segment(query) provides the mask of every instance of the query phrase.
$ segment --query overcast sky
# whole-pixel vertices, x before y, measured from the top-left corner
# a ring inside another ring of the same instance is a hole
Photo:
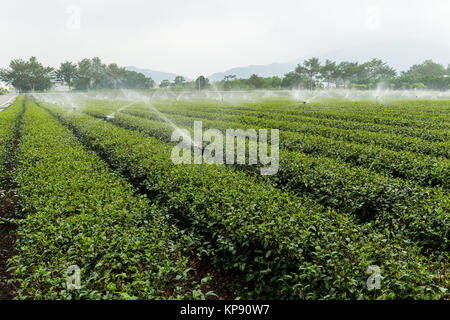
[[[207,75],[233,67],[276,62],[290,62],[308,55],[344,48],[352,45],[408,38],[424,39],[449,47],[450,31],[450,0],[391,0],[387,1],[365,0],[336,1],[306,0],[173,0],[144,1],[130,0],[50,1],[0,0],[0,66],[5,67],[12,58],[35,56],[46,65],[56,66],[64,60],[77,61],[85,57],[100,56],[105,63],[116,62],[120,65],[130,65],[181,74],[192,78],[201,74]]]

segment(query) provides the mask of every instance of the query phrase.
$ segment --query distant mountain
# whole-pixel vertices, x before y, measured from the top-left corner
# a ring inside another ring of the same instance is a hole
[[[273,63],[269,65],[252,65],[245,67],[238,67],[230,69],[224,72],[218,72],[211,75],[208,78],[213,81],[218,81],[223,80],[224,76],[229,75],[236,75],[237,78],[249,78],[252,74],[256,74],[263,77],[282,76],[287,73],[294,70],[296,65],[288,63],[287,64],[279,63]]]
[[[441,63],[445,66],[450,63],[450,47],[447,47],[426,41],[412,40],[402,40],[398,41],[388,41],[366,45],[362,45],[305,56],[300,59],[287,63],[274,63],[267,65],[251,65],[244,67],[237,67],[221,72],[215,73],[208,77],[211,80],[215,81],[223,79],[225,75],[235,75],[239,78],[249,78],[253,73],[264,77],[281,76],[294,70],[297,64],[302,62],[306,59],[313,57],[317,57],[322,61],[328,59],[339,62],[344,61],[351,61],[364,62],[376,58],[381,59],[399,71],[407,70],[414,64],[422,63],[424,60],[431,59],[436,62]]]
[[[409,69],[412,65],[421,63],[429,58],[435,62],[441,63],[445,66],[450,63],[450,47],[443,46],[432,42],[411,39],[409,40],[388,41],[366,45],[358,45],[353,47],[345,48],[311,56],[320,57],[321,61],[328,59],[339,62],[344,61],[351,61],[364,62],[376,58],[381,59],[397,70],[402,71]],[[293,62],[297,64],[310,56],[303,58]]]
[[[232,68],[222,72],[217,72],[207,77],[212,81],[220,81],[227,75],[236,75],[237,78],[249,78],[253,73],[263,77],[268,77],[277,76],[281,77],[295,69],[296,65],[311,57],[318,57],[322,62],[328,59],[338,62],[347,61],[365,62],[375,58],[380,58],[398,71],[406,70],[414,64],[422,63],[424,60],[431,59],[436,62],[441,63],[445,66],[450,63],[450,47],[444,46],[430,42],[414,39],[405,39],[407,40],[387,41],[379,43],[357,45],[349,47],[302,57],[302,58],[286,63],[274,63],[266,65],[252,65]],[[165,80],[173,81],[178,74],[158,71],[131,66],[127,66],[126,69],[132,71],[140,72],[158,82]]]
[[[133,71],[144,74],[146,77],[150,77],[156,82],[161,82],[162,80],[166,80],[173,81],[177,75],[177,74],[152,70],[150,69],[144,69],[138,68],[134,66],[126,66],[125,68],[130,71]]]

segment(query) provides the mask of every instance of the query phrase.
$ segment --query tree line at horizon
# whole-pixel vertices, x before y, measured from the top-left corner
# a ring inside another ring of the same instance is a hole
[[[8,69],[0,69],[0,79],[10,84],[20,91],[44,91],[52,88],[55,82],[67,85],[69,89],[81,90],[102,89],[106,88],[117,89],[121,88],[128,89],[146,89],[153,88],[154,82],[151,78],[147,77],[141,73],[130,71],[113,63],[106,65],[97,57],[90,59],[86,58],[76,63],[68,61],[61,63],[58,69],[50,67],[43,66],[35,57],[31,57],[28,61],[21,59],[16,59],[11,61]]]
[[[212,83],[203,75],[191,82],[182,76],[176,76],[173,81],[164,80],[159,84],[159,88],[185,89],[200,90],[210,88],[212,84],[216,89],[228,90],[251,89],[279,89],[302,88],[311,90],[325,88],[345,88],[368,89],[376,88],[381,84],[385,87],[393,89],[429,89],[446,90],[450,89],[450,63],[446,68],[441,64],[426,59],[423,63],[411,66],[408,70],[399,73],[385,62],[375,58],[367,62],[362,63],[345,61],[338,63],[327,59],[322,65],[318,58],[310,58],[297,66],[293,71],[286,74],[282,77],[261,77],[255,74],[248,78],[238,78],[234,75],[226,75],[223,80]],[[155,83],[152,79],[139,72],[130,71],[113,63],[106,65],[97,57],[90,59],[86,58],[76,63],[68,61],[64,62],[56,69],[42,65],[34,56],[28,60],[16,59],[11,61],[8,68],[0,70],[0,79],[12,85],[20,91],[45,91],[51,89],[55,82],[67,85],[69,90],[114,89],[149,89],[154,87]]]
[[[281,78],[276,76],[272,77],[264,78],[254,74],[248,79],[239,79],[232,75],[227,75],[221,83],[224,89],[248,89],[255,88],[259,89],[282,88],[302,88],[311,90],[325,88],[325,89],[334,87],[339,88],[373,89],[378,87],[380,84],[391,89],[429,89],[446,90],[450,89],[450,64],[445,68],[442,64],[436,63],[431,60],[426,60],[422,63],[411,66],[408,70],[399,73],[393,68],[381,60],[375,58],[367,62],[362,63],[345,61],[338,63],[327,59],[323,64],[316,58],[311,58],[298,65],[295,70],[286,74]]]

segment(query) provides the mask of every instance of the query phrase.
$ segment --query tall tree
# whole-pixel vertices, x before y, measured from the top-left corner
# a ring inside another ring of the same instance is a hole
[[[232,81],[236,79],[236,75],[226,75],[224,78],[223,83],[225,91],[226,90],[228,90],[232,88]]]
[[[170,81],[166,79],[167,80],[162,80],[160,84],[161,89],[162,88],[166,88],[169,87],[171,83],[170,82]]]
[[[280,77],[276,76],[272,76],[274,77],[268,78],[268,81],[269,79],[267,87],[270,88],[280,88],[281,86],[282,81]]]
[[[67,61],[60,65],[59,69],[56,70],[55,75],[58,80],[68,85],[69,89],[70,90],[71,90],[73,83],[78,77],[78,72],[77,65],[71,62]]]
[[[367,75],[370,82],[375,83],[392,78],[396,76],[396,72],[395,69],[391,68],[388,64],[379,59],[375,58],[365,64],[365,67],[367,71]]]
[[[223,81],[225,82],[234,80],[235,78],[236,80],[236,75],[227,75],[225,76]]]
[[[295,71],[299,76],[301,78],[306,78],[307,82],[307,86],[311,91],[316,85],[317,78],[320,72],[320,63],[318,58],[312,58],[304,61],[302,65],[299,64],[296,68]]]
[[[121,87],[129,89],[148,89],[153,87],[154,83],[154,82],[151,78],[147,78],[144,74],[133,71],[126,71],[125,77],[123,79],[120,85]]]
[[[324,65],[320,67],[319,74],[320,72],[320,77],[325,81],[327,82],[327,87],[330,88],[330,83],[334,81],[337,77],[338,75],[336,63],[332,61],[327,59]]]
[[[0,79],[6,82],[12,84],[16,88],[22,91],[29,90],[30,86],[30,77],[27,62],[21,59],[16,59],[11,61],[9,65],[9,69],[0,69]]]
[[[353,62],[343,61],[337,66],[338,70],[339,77],[342,81],[343,82],[344,88],[353,80],[357,79],[359,70],[361,70],[357,62]]]
[[[79,79],[84,82],[85,89],[88,91],[91,87],[93,75],[92,77],[92,67],[91,60],[86,58],[78,62],[78,67]]]
[[[99,88],[103,80],[105,79],[106,75],[106,66],[104,65],[99,57],[93,57],[91,61],[91,73],[93,81],[94,81],[96,90]]]
[[[38,90],[46,90],[52,87],[51,79],[53,68],[49,67],[45,67],[37,61],[36,57],[32,57],[27,61],[20,59],[16,59],[11,61],[8,69],[2,69],[0,72],[0,78],[4,81],[11,84],[20,90],[25,91],[29,90],[33,91]]]
[[[426,60],[421,64],[417,64],[412,66],[408,71],[404,72],[404,75],[408,75],[414,77],[426,76],[431,77],[437,77],[444,76],[446,73],[444,66],[438,63],[436,63],[431,60]]]
[[[179,87],[181,87],[185,85],[186,79],[182,76],[176,76],[174,80],[174,86]]]
[[[285,75],[282,80],[281,85],[284,88],[291,88],[298,87],[301,83],[302,79],[300,75],[296,72],[290,72],[286,74]]]
[[[258,76],[259,75],[253,74],[252,74],[248,81],[250,85],[251,85],[256,88],[259,89],[263,86],[263,79]]]
[[[207,88],[209,85],[209,79],[206,78],[202,75],[195,80],[195,83],[196,89],[201,90]]]
[[[117,89],[118,87],[118,83],[126,77],[127,71],[124,67],[119,67],[116,63],[112,63],[106,68],[106,72],[113,82],[114,88]]]

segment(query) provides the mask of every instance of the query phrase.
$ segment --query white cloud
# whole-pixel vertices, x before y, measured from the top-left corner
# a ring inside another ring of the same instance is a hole
[[[360,43],[416,37],[429,40],[450,47],[450,4],[447,0],[421,1],[350,0],[346,1],[273,0],[193,0],[139,1],[135,0],[111,1],[89,1],[85,0],[55,1],[44,0],[40,1],[8,0],[1,4],[0,37],[3,44],[0,53],[0,66],[5,66],[13,58],[35,55],[46,64],[56,65],[65,60],[78,60],[84,57],[100,56],[104,61],[179,73],[191,77],[201,74],[208,74],[241,65],[291,61],[315,53],[333,50]]]

